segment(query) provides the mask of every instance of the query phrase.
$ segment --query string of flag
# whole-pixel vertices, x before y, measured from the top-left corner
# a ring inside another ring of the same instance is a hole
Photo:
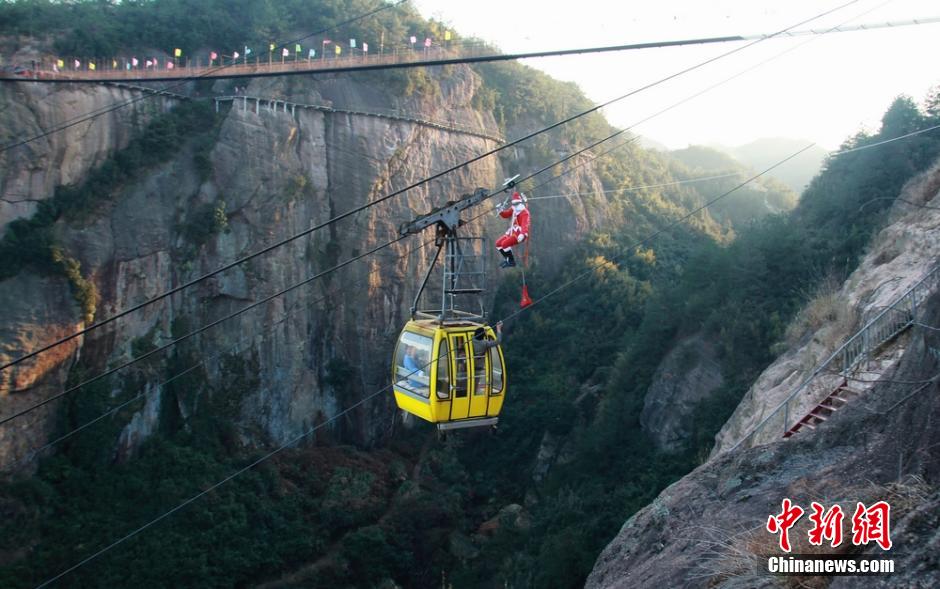
[[[110,66],[110,70],[171,70],[181,67],[191,67],[270,63],[278,56],[282,63],[290,59],[294,61],[324,59],[329,55],[342,56],[346,52],[351,54],[370,55],[370,44],[357,38],[349,38],[347,43],[325,38],[318,45],[306,46],[296,42],[292,48],[269,43],[267,59],[247,45],[228,54],[214,50],[194,56],[186,55],[182,48],[174,48],[165,56],[138,57],[134,56],[104,59],[89,59],[56,57],[52,61],[52,71],[79,70],[96,71]],[[401,45],[390,44],[386,49],[384,34],[377,53],[384,53],[389,49],[396,52],[402,48],[430,50],[434,46],[445,48],[449,46],[454,37],[451,30],[443,30],[438,37],[426,35],[422,42],[416,34],[409,35]]]

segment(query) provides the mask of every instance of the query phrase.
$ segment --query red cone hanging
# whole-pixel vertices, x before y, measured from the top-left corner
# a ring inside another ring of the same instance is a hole
[[[532,304],[533,302],[528,293],[527,285],[523,285],[522,290],[522,295],[520,303],[520,308],[525,308]]]

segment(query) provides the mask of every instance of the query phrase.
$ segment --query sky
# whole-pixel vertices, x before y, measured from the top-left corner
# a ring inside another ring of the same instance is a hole
[[[905,27],[766,40],[603,109],[608,120],[617,127],[634,127],[630,130],[675,149],[694,144],[741,145],[762,137],[784,137],[814,141],[826,150],[836,149],[847,138],[861,130],[877,131],[883,113],[897,95],[906,94],[921,103],[931,88],[940,85],[940,67],[935,66],[940,50],[940,22]],[[848,3],[831,14],[792,30],[826,30],[833,27],[940,18],[940,3],[935,0],[707,0],[583,0],[561,2],[556,0],[411,0],[423,16],[446,22],[462,35],[483,38],[508,53],[624,44],[731,35],[771,34]],[[604,102],[749,43],[740,42],[524,60],[558,79],[576,82],[593,102]],[[749,69],[753,69],[644,123],[636,123],[671,105]]]

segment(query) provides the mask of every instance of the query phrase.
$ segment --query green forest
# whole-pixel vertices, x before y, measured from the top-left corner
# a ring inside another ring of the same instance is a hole
[[[702,147],[666,155],[629,144],[594,160],[612,213],[609,223],[568,253],[559,273],[539,267],[537,253],[527,278],[535,296],[571,281],[570,287],[509,322],[504,343],[511,390],[497,430],[460,432],[441,440],[429,424],[401,427],[375,447],[303,443],[267,459],[216,489],[211,486],[264,457],[271,447],[242,451],[233,440],[241,400],[257,386],[257,357],[227,353],[222,362],[227,388],[213,391],[206,372],[194,370],[164,387],[160,428],[131,459],[117,461],[113,444],[125,424],[144,403],[134,397],[144,383],[169,378],[198,362],[199,350],[192,341],[176,347],[169,358],[96,383],[68,399],[56,429],[61,435],[125,401],[121,411],[64,442],[40,461],[36,474],[0,480],[0,587],[32,587],[118,541],[120,545],[63,578],[61,587],[247,587],[272,582],[281,587],[581,587],[599,553],[629,517],[706,458],[716,433],[759,373],[776,357],[797,314],[830,283],[840,283],[856,267],[905,182],[940,158],[940,132],[934,131],[871,149],[860,149],[940,123],[940,92],[919,103],[903,95],[887,106],[879,131],[849,138],[799,198],[778,182],[764,178],[672,228],[673,223],[754,173]],[[299,0],[281,2],[165,0],[59,2],[31,0],[0,3],[0,35],[51,36],[56,52],[78,55],[108,55],[142,49],[183,47],[185,53],[230,42],[263,44],[307,30],[320,30],[381,5],[376,0],[320,0],[316,12]],[[33,218],[12,223],[0,241],[0,281],[26,270],[67,276],[84,312],[93,315],[97,295],[57,248],[55,223],[94,214],[101,203],[118,194],[144,156],[212,143],[218,121],[196,103],[153,119],[133,141],[80,185],[62,188]],[[725,384],[696,409],[687,445],[678,453],[660,454],[640,426],[639,415],[656,369],[678,340],[693,334],[704,334],[717,348]],[[491,111],[507,136],[531,131],[592,106],[578,88],[517,63],[476,66],[484,84],[475,106]],[[558,144],[573,151],[614,131],[598,114],[535,139],[511,165],[534,170],[555,161]],[[377,37],[438,28],[406,5],[342,30],[342,34]],[[192,248],[226,227],[223,202],[200,211],[178,231]],[[498,285],[492,316],[507,317],[518,308],[518,281],[513,276]],[[421,73],[386,74],[403,93],[421,91],[413,82],[432,83]],[[204,490],[206,494],[132,537],[125,535]],[[725,174],[707,182],[638,189],[632,188]],[[70,375],[71,385],[87,378],[92,369],[80,363]],[[535,477],[540,447],[557,449]],[[355,367],[337,362],[334,378],[349,378]],[[547,178],[538,177],[522,186],[533,195]],[[194,390],[210,392],[192,414]],[[154,344],[135,340],[134,355],[146,353]],[[191,327],[180,322],[173,330],[186,334]],[[753,205],[765,195],[771,207]]]

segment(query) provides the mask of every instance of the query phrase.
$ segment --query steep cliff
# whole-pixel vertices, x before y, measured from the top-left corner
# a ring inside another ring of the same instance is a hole
[[[684,339],[676,344],[663,360],[653,377],[653,381],[645,397],[643,409],[640,419],[643,429],[656,443],[660,449],[672,452],[680,450],[688,437],[690,420],[694,414],[696,407],[724,382],[720,366],[716,361],[714,346],[699,333]]]
[[[940,235],[936,232],[940,221],[940,211],[928,203],[935,202],[940,188],[940,162],[908,183],[901,193],[892,213],[895,220],[874,239],[870,251],[844,285],[835,292],[823,292],[812,301],[790,328],[795,344],[765,370],[747,393],[731,418],[717,435],[713,455],[718,454],[732,445],[766,416],[801,383],[811,375],[816,367],[861,325],[907,290],[935,265],[940,256]],[[886,371],[904,353],[903,340],[881,356],[879,366],[872,366],[874,373]],[[810,387],[791,409],[793,415],[802,415],[818,401],[819,389]],[[760,443],[774,440],[781,432],[767,428],[755,436],[753,442]],[[854,386],[865,387],[864,383],[855,381]]]
[[[795,345],[764,371],[718,436],[711,459],[661,493],[657,499],[629,519],[599,557],[588,580],[587,587],[785,587],[787,579],[767,574],[766,554],[774,552],[776,539],[763,528],[768,516],[777,512],[783,496],[806,506],[811,501],[839,504],[850,514],[858,501],[870,503],[882,499],[890,501],[898,575],[870,579],[868,586],[933,586],[939,582],[931,548],[936,546],[935,518],[940,480],[937,432],[932,424],[940,415],[938,396],[940,294],[934,292],[918,312],[918,324],[891,341],[861,367],[858,379],[850,384],[863,393],[810,432],[806,427],[790,440],[781,439],[782,427],[765,427],[738,449],[729,449],[814,370],[815,365],[877,312],[936,265],[940,248],[937,236],[940,166],[936,165],[907,184],[892,212],[892,222],[876,236],[862,263],[839,290],[815,301],[798,317],[790,332]],[[819,401],[817,391],[802,398],[790,415],[794,421]],[[834,578],[829,587],[857,586],[857,577]],[[881,549],[843,547],[839,550],[878,555]],[[804,536],[809,522],[801,522],[792,533]],[[826,586],[826,580],[802,578],[812,586]],[[848,305],[841,311],[833,305]]]
[[[0,140],[5,146],[41,135],[54,128],[75,123],[62,131],[48,134],[40,139],[0,153],[0,235],[11,220],[28,217],[36,212],[38,202],[51,198],[56,187],[78,183],[86,177],[90,170],[100,165],[117,150],[126,146],[132,136],[137,132],[157,113],[171,108],[179,101],[169,98],[158,100],[139,100],[143,92],[127,88],[103,85],[91,87],[20,83],[0,85],[0,102],[4,107],[0,114]],[[98,113],[124,101],[131,103],[126,107],[107,112],[92,121],[80,122],[87,113]]]
[[[238,101],[223,106],[219,119],[207,136],[182,142],[169,159],[150,163],[153,169],[114,190],[100,207],[78,219],[61,219],[53,228],[57,241],[101,294],[96,317],[102,319],[246,254],[496,147],[490,139],[385,117],[326,112],[309,108],[252,108]],[[123,417],[127,425],[120,438],[121,455],[129,452],[155,429],[160,410],[156,385],[169,375],[168,362],[178,369],[201,362],[198,383],[163,407],[185,420],[204,400],[227,396],[230,382],[249,364],[257,379],[234,400],[242,443],[283,442],[386,383],[385,355],[404,320],[420,273],[431,260],[431,248],[417,249],[418,238],[393,246],[368,259],[209,330],[174,355],[147,361],[110,384],[115,401],[140,393],[143,380],[150,389],[145,406]],[[0,386],[5,416],[62,390],[80,357],[86,377],[128,359],[393,238],[401,222],[480,186],[494,188],[505,175],[497,158],[488,158],[238,267],[68,345],[4,373]],[[491,114],[472,107],[481,80],[467,67],[452,67],[433,74],[433,96],[390,86],[384,93],[372,78],[338,78],[310,81],[254,81],[244,94],[381,114],[390,111],[482,129],[496,129]],[[2,184],[7,195],[29,187],[30,200],[48,198],[57,185],[73,182],[126,143],[135,126],[106,118],[72,128],[81,135],[53,134],[54,140],[29,144],[34,166],[24,170],[12,160]],[[3,315],[0,360],[9,360],[83,325],[79,308],[67,297],[67,281],[27,269],[0,284],[0,296],[19,312]],[[589,208],[578,196],[544,202],[534,220],[534,232],[561,237],[550,255],[557,260],[569,245],[606,220],[605,203],[591,202],[591,215],[572,214]],[[14,461],[49,437],[56,403],[0,432],[0,461]],[[392,412],[388,398],[361,409],[334,429],[339,437],[369,444],[387,429]],[[52,107],[41,108],[46,92],[17,89],[21,84],[5,86],[17,108],[37,113],[33,126],[48,128],[64,115]],[[85,100],[74,105],[74,113],[123,97],[124,90],[98,86],[71,92]],[[601,186],[589,165],[558,183],[573,194],[582,186]],[[502,228],[495,217],[487,216],[470,229],[493,239]],[[172,107],[174,102],[158,98],[141,102],[156,110]],[[9,209],[8,219],[28,214],[33,208]],[[226,362],[227,351],[242,353],[241,364]],[[339,378],[345,367],[355,368],[356,380]],[[119,110],[115,116],[130,117],[135,110]],[[22,148],[12,157],[27,158]]]

